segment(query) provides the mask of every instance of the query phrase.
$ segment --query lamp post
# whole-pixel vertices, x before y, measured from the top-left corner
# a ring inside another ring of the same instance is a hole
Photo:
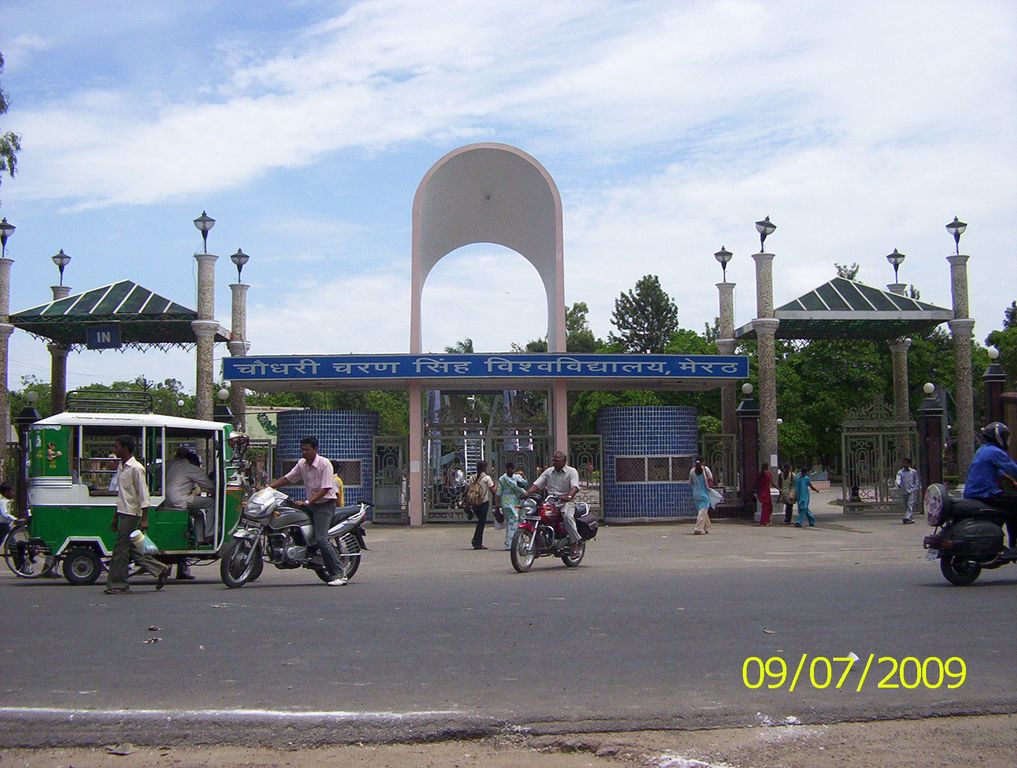
[[[71,262],[71,257],[64,252],[62,248],[61,248],[58,253],[53,256],[52,260],[59,270],[59,285],[63,287],[63,277],[65,268]]]
[[[236,252],[230,256],[231,261],[236,265],[238,274],[238,283],[242,282],[241,272],[243,267],[250,260],[250,255],[243,252],[240,247]]]
[[[27,475],[27,469],[30,446],[28,445],[30,426],[40,419],[40,415],[35,405],[38,400],[38,393],[30,390],[26,394],[27,403],[14,419],[19,441],[20,455],[17,467],[17,495],[16,499],[18,516],[25,517],[28,510]]]
[[[957,474],[963,479],[973,458],[975,447],[973,373],[972,352],[973,344],[972,339],[975,321],[969,316],[969,297],[966,265],[969,257],[959,253],[959,239],[968,226],[955,216],[952,222],[944,225],[955,241],[955,253],[946,257],[951,269],[951,287],[953,318],[949,323],[954,349],[954,362],[955,378],[953,391],[956,404],[956,448]]]
[[[216,334],[219,326],[214,317],[215,265],[218,257],[207,252],[207,235],[216,222],[203,210],[201,215],[192,222],[202,235],[203,243],[203,252],[193,254],[198,263],[197,278],[197,319],[190,324],[196,339],[196,418],[210,421],[213,416],[213,353]]]
[[[756,267],[757,312],[752,324],[757,340],[759,403],[759,451],[761,460],[776,465],[778,452],[778,435],[776,427],[777,408],[776,387],[776,364],[775,339],[779,324],[774,312],[772,265],[775,254],[765,252],[765,239],[777,229],[767,216],[762,220],[755,222],[755,227],[760,236],[760,252],[753,255]]]
[[[6,443],[10,428],[10,404],[7,384],[8,376],[8,361],[9,339],[14,329],[9,320],[10,276],[13,260],[6,258],[6,245],[16,228],[4,218],[0,222],[0,467],[7,454]]]
[[[213,420],[222,423],[232,423],[233,415],[227,403],[231,393],[224,386],[218,390],[217,396],[219,403],[215,406],[213,414]]]
[[[755,222],[756,231],[760,234],[760,253],[765,252],[765,248],[764,245],[766,237],[773,233],[777,226],[771,222],[769,216],[766,216],[763,220]]]
[[[902,264],[906,257],[906,255],[898,251],[898,249],[894,248],[893,252],[885,257],[892,266],[894,270],[894,283],[895,285],[899,284],[898,273],[899,266]],[[901,293],[904,291],[894,291]]]
[[[203,240],[203,252],[207,254],[207,238],[209,231],[215,226],[215,219],[208,216],[206,212],[203,210],[201,215],[193,221],[194,225],[200,232]]]
[[[242,270],[251,257],[239,248],[229,257],[237,268],[238,282],[230,285],[232,302],[231,313],[232,320],[230,338],[227,346],[232,357],[242,357],[246,355],[249,347],[246,337],[246,295],[249,285],[242,283]],[[246,431],[246,389],[242,386],[232,386],[230,406],[237,428],[241,431]]]
[[[961,235],[965,232],[967,225],[966,223],[962,222],[955,216],[952,221],[944,226],[953,237],[955,241],[955,255],[959,255],[959,242]]]
[[[722,266],[723,282],[726,282],[726,267],[733,255],[726,247],[722,245],[721,249],[714,254],[715,258]]]

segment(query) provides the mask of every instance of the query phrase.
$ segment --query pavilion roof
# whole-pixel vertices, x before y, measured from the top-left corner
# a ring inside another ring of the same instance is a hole
[[[874,288],[846,278],[838,277],[774,310],[774,317],[781,321],[775,336],[784,339],[889,339],[927,332],[936,326],[953,318],[952,311],[899,294]],[[735,331],[735,338],[755,338],[756,334],[750,321]]]
[[[36,336],[66,344],[74,348],[84,348],[86,343],[86,327],[93,325],[119,325],[122,346],[138,347],[146,345],[164,346],[187,346],[196,343],[196,337],[191,328],[191,322],[198,319],[197,313],[129,280],[125,280],[62,298],[9,315],[11,324]],[[219,326],[215,341],[229,341],[229,331]]]

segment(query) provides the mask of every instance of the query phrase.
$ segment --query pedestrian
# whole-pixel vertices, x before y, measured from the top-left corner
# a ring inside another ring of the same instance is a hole
[[[16,516],[12,514],[10,506],[14,498],[14,491],[12,486],[6,482],[0,485],[0,544],[4,541],[11,528],[16,524],[17,520]]]
[[[784,524],[790,526],[792,523],[794,503],[796,496],[796,492],[794,488],[795,477],[793,472],[789,463],[785,463],[782,468],[778,473],[777,483],[780,495],[779,498],[780,503],[784,505]]]
[[[712,471],[704,465],[701,458],[697,456],[694,466],[690,471],[689,480],[691,486],[693,502],[697,510],[697,518],[694,530],[694,535],[708,534],[712,525],[709,515],[709,510],[712,506],[709,491],[713,481]]]
[[[757,485],[757,499],[760,505],[760,526],[769,526],[773,512],[772,497],[770,491],[773,486],[773,479],[769,468],[769,464],[764,462],[761,467]]]
[[[810,497],[810,491],[819,492],[812,484],[808,468],[803,466],[795,481],[795,492],[797,497],[798,511],[798,518],[794,525],[802,529],[804,520],[808,520],[809,527],[815,527],[815,519],[811,512],[809,507]]]
[[[331,461],[318,453],[318,439],[308,435],[300,440],[301,458],[287,474],[270,483],[268,487],[277,488],[302,482],[304,486],[306,499],[295,504],[304,508],[311,518],[316,544],[321,555],[329,586],[342,586],[348,583],[335,550],[328,536],[328,531],[335,513],[336,495],[333,467]]]
[[[902,460],[902,467],[896,475],[896,486],[901,492],[904,503],[904,513],[902,524],[906,525],[915,523],[913,517],[921,490],[921,486],[918,472],[911,465],[911,459],[907,457]]]
[[[122,435],[115,440],[114,452],[119,461],[115,477],[117,485],[117,505],[111,528],[117,535],[109,568],[105,594],[125,594],[130,592],[128,581],[129,565],[131,561],[157,578],[156,591],[161,590],[165,586],[171,570],[169,565],[162,563],[132,544],[131,535],[135,530],[145,531],[148,527],[147,513],[150,502],[144,466],[134,457],[135,439],[132,435]]]
[[[518,528],[521,512],[521,497],[526,491],[528,485],[520,473],[516,473],[514,462],[506,462],[504,474],[499,477],[498,486],[501,509],[504,516],[505,530],[505,549],[510,551],[515,533]]]
[[[488,513],[496,496],[494,480],[487,474],[488,462],[482,460],[477,462],[475,475],[470,477],[465,494],[465,503],[468,511],[472,513],[477,519],[472,540],[473,550],[483,550],[488,548],[483,543],[483,537]]]

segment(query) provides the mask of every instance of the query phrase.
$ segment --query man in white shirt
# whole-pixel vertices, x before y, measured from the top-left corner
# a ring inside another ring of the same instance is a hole
[[[561,451],[556,451],[552,458],[552,466],[543,471],[529,488],[529,493],[533,493],[540,489],[546,488],[548,493],[556,495],[562,503],[562,509],[564,522],[572,548],[572,556],[579,556],[579,544],[581,540],[575,520],[576,507],[573,500],[579,491],[579,477],[576,469],[567,465],[565,454]]]
[[[911,467],[911,458],[903,458],[901,467],[896,476],[896,485],[900,490],[905,503],[905,510],[902,523],[906,525],[914,523],[913,517],[915,508],[921,491],[920,479],[917,471]]]
[[[161,590],[166,583],[171,567],[132,546],[130,535],[137,529],[144,531],[148,528],[147,511],[150,503],[144,466],[134,457],[135,441],[134,436],[124,435],[117,438],[114,449],[120,463],[117,470],[118,493],[116,511],[110,527],[118,535],[109,567],[109,575],[105,592],[112,595],[129,593],[128,578],[129,565],[131,560],[157,578],[156,591]]]

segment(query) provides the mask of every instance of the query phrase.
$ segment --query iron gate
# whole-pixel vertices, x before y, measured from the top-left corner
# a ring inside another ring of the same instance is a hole
[[[736,436],[732,434],[702,434],[700,452],[706,466],[710,468],[716,484],[729,488],[739,488],[739,480],[736,459]]]
[[[374,470],[373,477],[373,523],[409,524],[409,518],[407,506],[408,492],[408,475],[407,450],[408,442],[405,437],[374,437],[373,442]]]
[[[895,478],[904,458],[917,458],[917,426],[913,421],[895,419],[892,407],[884,403],[876,403],[847,412],[842,429],[842,495],[845,512],[858,512],[863,510],[900,511],[902,500],[895,486]]]
[[[568,448],[568,463],[576,469],[579,475],[579,493],[576,500],[589,504],[600,520],[604,519],[603,497],[602,492],[603,460],[601,435],[574,435],[569,437]]]

